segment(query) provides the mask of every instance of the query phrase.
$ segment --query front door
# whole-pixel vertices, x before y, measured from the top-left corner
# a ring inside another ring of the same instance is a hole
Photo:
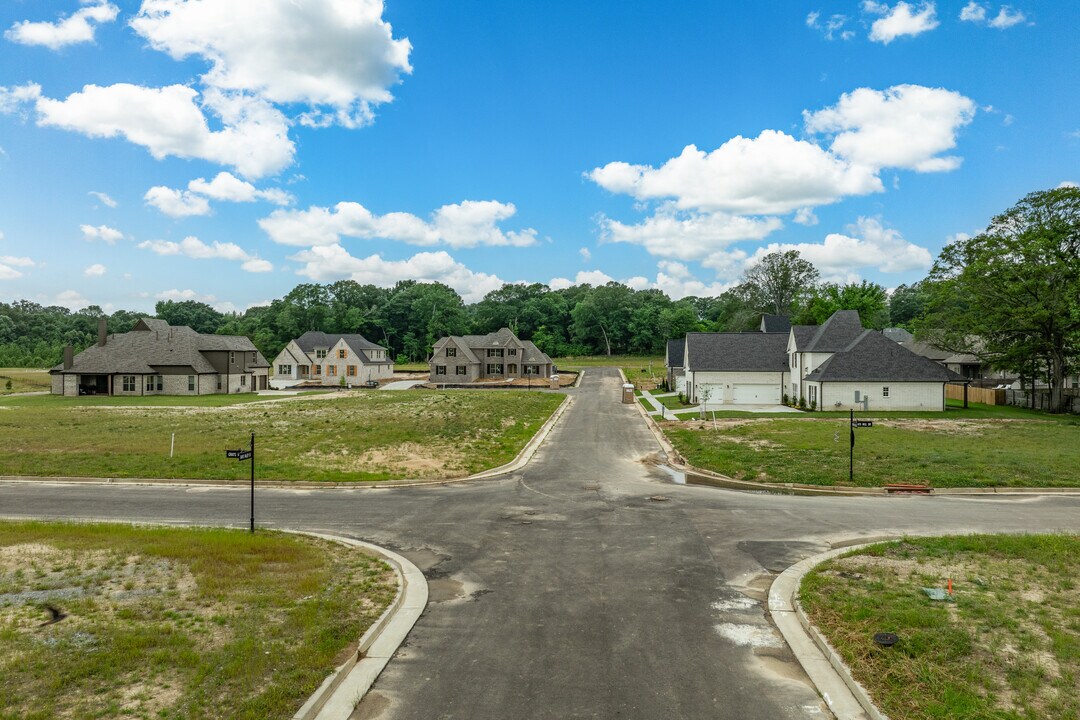
[[[259,378],[259,390],[267,390],[267,376],[260,375]]]

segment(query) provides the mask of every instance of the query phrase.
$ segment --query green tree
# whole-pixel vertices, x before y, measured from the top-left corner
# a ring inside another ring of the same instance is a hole
[[[889,321],[892,326],[906,328],[910,330],[915,320],[923,314],[926,304],[926,291],[922,282],[910,285],[902,284],[895,289],[889,299]]]
[[[917,326],[920,335],[947,349],[977,354],[997,366],[1017,370],[1040,367],[1051,384],[1051,407],[1060,411],[1064,406],[1064,378],[1080,361],[1080,188],[1061,188],[1029,194],[1009,210],[995,217],[983,234],[946,245],[931,272],[927,313]]]
[[[883,286],[863,280],[859,283],[851,283],[843,285],[828,283],[818,287],[796,316],[796,322],[800,324],[822,324],[834,313],[839,310],[855,310],[859,312],[861,322],[866,327],[880,330],[887,326],[889,319],[888,298]]]
[[[750,304],[760,311],[790,317],[794,314],[797,303],[811,293],[819,278],[819,273],[812,263],[802,258],[797,251],[791,250],[783,252],[774,252],[766,255],[755,265],[746,270],[743,277],[744,293]]]
[[[224,316],[208,304],[192,300],[182,301],[164,300],[156,303],[155,308],[156,316],[175,326],[187,326],[200,333],[215,333],[224,320]]]

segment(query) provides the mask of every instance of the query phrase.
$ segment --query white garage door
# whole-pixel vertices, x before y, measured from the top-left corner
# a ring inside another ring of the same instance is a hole
[[[756,384],[736,384],[733,389],[733,400],[734,404],[779,404],[781,399],[779,389],[776,385]]]

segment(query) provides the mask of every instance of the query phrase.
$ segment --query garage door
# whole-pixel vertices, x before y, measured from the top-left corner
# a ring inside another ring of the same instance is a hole
[[[736,384],[733,389],[733,404],[758,404],[767,405],[780,403],[780,391],[777,385],[755,384]]]

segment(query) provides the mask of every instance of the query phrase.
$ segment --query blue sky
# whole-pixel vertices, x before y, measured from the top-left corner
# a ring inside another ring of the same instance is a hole
[[[387,286],[406,278],[446,281],[471,302],[505,281],[602,282],[610,278],[680,296],[721,292],[765,251],[798,248],[831,280],[869,279],[890,287],[920,279],[950,236],[975,233],[1026,193],[1080,180],[1080,4],[1072,2],[784,2],[780,3],[480,2],[333,0],[10,0],[0,5],[0,300],[147,310],[159,299],[200,299],[236,311],[281,296],[299,282],[352,278]]]

